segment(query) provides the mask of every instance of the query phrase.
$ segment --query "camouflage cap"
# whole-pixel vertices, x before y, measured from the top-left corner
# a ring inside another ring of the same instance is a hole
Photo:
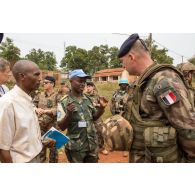
[[[86,81],[86,85],[94,86],[94,82],[90,79],[87,79]]]
[[[185,62],[187,63],[182,63],[177,65],[177,67],[181,72],[188,71],[195,71],[195,65],[189,62]]]

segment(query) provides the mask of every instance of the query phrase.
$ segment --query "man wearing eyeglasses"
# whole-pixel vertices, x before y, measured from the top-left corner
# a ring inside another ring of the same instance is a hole
[[[44,135],[53,125],[54,127],[56,126],[57,118],[57,100],[56,98],[57,94],[54,90],[55,84],[55,78],[51,76],[46,76],[44,79],[43,83],[44,91],[40,93],[34,98],[34,102],[37,107],[36,112],[38,115],[39,122],[41,130],[41,134]],[[57,150],[54,148],[50,148],[49,161],[51,163],[57,163],[58,159]],[[45,162],[46,160],[46,148],[43,148],[43,149],[41,153],[41,162]]]

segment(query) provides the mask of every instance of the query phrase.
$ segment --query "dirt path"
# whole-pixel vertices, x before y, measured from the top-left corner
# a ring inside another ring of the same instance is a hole
[[[128,163],[128,156],[126,157],[123,156],[123,152],[121,151],[112,151],[114,152],[110,152],[108,155],[104,155],[100,153],[99,156],[100,160],[99,158],[99,163]],[[60,163],[64,163],[68,162],[66,156],[63,151],[60,151],[59,154],[59,158],[58,162]]]

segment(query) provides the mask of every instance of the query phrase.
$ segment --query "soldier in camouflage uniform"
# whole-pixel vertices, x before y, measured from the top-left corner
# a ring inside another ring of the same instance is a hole
[[[94,123],[95,127],[97,131],[98,138],[99,148],[102,154],[106,155],[108,154],[108,150],[106,148],[105,136],[103,134],[103,126],[104,126],[102,118],[101,117],[96,121]],[[87,80],[85,90],[85,94],[89,96],[92,100],[94,106],[97,107],[99,106],[99,102],[100,96],[99,97],[97,89],[95,85],[91,80]]]
[[[129,87],[128,79],[120,79],[119,83],[120,89],[116,90],[113,94],[111,101],[110,108],[112,115],[121,114],[124,112],[124,108],[128,98],[128,85]]]
[[[189,93],[182,74],[174,67],[170,65],[159,65],[154,63],[144,42],[139,38],[138,34],[133,34],[124,42],[120,49],[118,56],[122,62],[124,68],[132,75],[138,75],[139,77],[135,85],[132,102],[127,102],[126,119],[129,120],[133,128],[133,132],[134,136],[132,146],[130,150],[130,162],[181,162],[183,158],[185,162],[195,162],[195,112],[193,111],[192,104],[189,99]]]
[[[58,124],[62,131],[63,130],[67,129],[67,136],[69,136],[70,140],[65,147],[66,155],[70,163],[94,163],[98,162],[98,143],[96,131],[94,123],[104,112],[107,102],[104,98],[100,98],[99,107],[96,109],[93,104],[92,99],[84,94],[83,93],[86,81],[86,79],[90,77],[84,73],[82,69],[77,69],[79,70],[74,70],[70,73],[69,77],[71,85],[71,91],[68,95],[64,96],[61,102],[58,106]]]
[[[68,94],[68,93],[70,90],[68,85],[66,81],[62,81],[60,84],[60,89],[59,90],[56,99],[57,97],[57,102],[60,102],[61,98],[65,95]]]
[[[189,98],[191,99],[193,110],[195,109],[195,89],[193,85],[194,83],[195,85],[195,65],[191,63],[187,62],[188,63],[184,63],[178,64],[177,68],[182,72],[186,81],[186,85],[188,86],[189,92]]]
[[[36,111],[38,115],[39,122],[41,130],[41,135],[44,135],[52,126],[56,127],[57,119],[57,100],[56,98],[57,94],[54,90],[55,82],[55,78],[50,76],[46,76],[43,83],[44,85],[44,89],[45,91],[38,94],[34,99],[34,103],[36,106],[37,107]],[[56,149],[54,148],[52,148],[48,150],[50,150],[49,157],[49,162],[52,163],[57,163],[58,161],[58,154]],[[42,152],[41,153],[41,162],[45,162],[46,158],[46,148],[43,148]]]

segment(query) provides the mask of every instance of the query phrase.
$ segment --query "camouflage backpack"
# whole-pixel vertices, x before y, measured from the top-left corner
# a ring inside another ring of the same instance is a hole
[[[104,122],[103,132],[102,132],[104,136],[106,141],[106,145],[108,146],[110,150],[127,151],[130,149],[132,143],[133,137],[133,130],[129,122],[120,115],[116,115],[109,118],[105,121]]]

